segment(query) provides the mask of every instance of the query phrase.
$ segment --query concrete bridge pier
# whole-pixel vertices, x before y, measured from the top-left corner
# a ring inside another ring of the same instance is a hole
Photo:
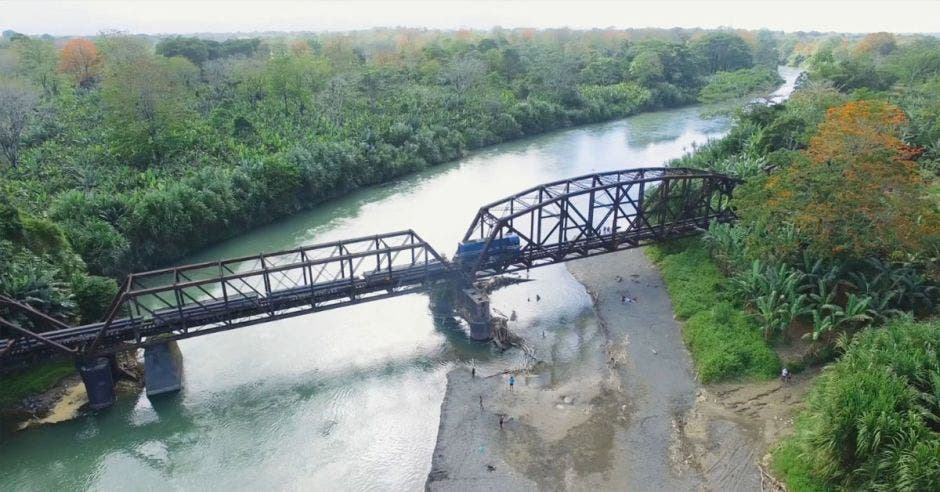
[[[488,296],[481,291],[475,288],[458,289],[455,294],[455,302],[458,313],[463,319],[467,321],[470,327],[470,336],[473,340],[482,341],[486,341],[491,339],[493,335],[492,330],[490,304]]]
[[[146,392],[148,398],[169,393],[179,392],[183,386],[183,358],[176,341],[169,341],[147,347],[144,352],[144,377]]]
[[[111,360],[107,357],[98,357],[94,359],[88,360],[77,361],[76,366],[85,386],[90,408],[94,410],[99,410],[110,407],[114,403],[115,399],[114,380]]]

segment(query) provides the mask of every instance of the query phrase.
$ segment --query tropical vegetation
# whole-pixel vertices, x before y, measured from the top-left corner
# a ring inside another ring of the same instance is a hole
[[[940,211],[937,192],[940,133],[936,118],[940,105],[940,39],[928,36],[899,37],[881,32],[855,39],[839,35],[792,47],[791,57],[807,68],[791,98],[781,104],[754,103],[740,111],[728,136],[703,146],[672,164],[716,170],[743,179],[732,200],[740,220],[736,226],[713,225],[703,238],[711,262],[722,276],[709,282],[725,293],[732,307],[724,317],[730,321],[743,313],[769,346],[803,343],[809,349],[804,359],[781,361],[792,369],[815,363],[836,361],[818,381],[792,437],[775,451],[775,466],[792,490],[864,489],[935,490],[940,486],[940,431],[938,409],[940,383],[937,310],[940,295]],[[700,373],[707,352],[689,343]],[[728,371],[718,378],[741,376],[740,371]]]

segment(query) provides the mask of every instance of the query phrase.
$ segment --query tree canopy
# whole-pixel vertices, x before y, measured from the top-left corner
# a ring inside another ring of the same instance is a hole
[[[817,256],[828,258],[845,256],[858,258],[924,251],[940,234],[940,217],[933,202],[928,199],[925,185],[913,160],[921,151],[904,144],[899,137],[907,119],[898,107],[882,101],[853,101],[829,110],[804,155],[795,159],[787,169],[752,183],[739,197],[746,221],[767,232],[781,248],[798,251],[806,247]],[[791,226],[798,232],[793,244],[785,244],[786,230]]]

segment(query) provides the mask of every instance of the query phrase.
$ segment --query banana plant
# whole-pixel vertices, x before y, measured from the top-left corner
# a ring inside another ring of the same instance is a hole
[[[770,338],[776,333],[783,333],[796,318],[809,313],[806,305],[807,296],[803,294],[799,295],[794,298],[786,294],[773,292],[769,295],[758,297],[754,303],[758,320],[763,328],[765,338]]]
[[[754,310],[754,314],[763,328],[764,335],[767,339],[777,333],[782,333],[797,318],[807,313],[807,295],[798,292],[804,274],[783,264],[776,267],[764,264],[759,260],[755,260],[749,269],[732,277],[732,287],[741,298],[745,299],[746,305]]]
[[[812,309],[813,331],[810,335],[815,342],[820,336],[830,333],[853,323],[863,323],[871,321],[873,317],[868,313],[871,298],[854,294],[848,294],[845,307],[829,302],[818,304]],[[831,300],[834,291],[827,293],[827,298]]]
[[[849,276],[849,285],[861,295],[871,298],[869,313],[875,321],[881,323],[892,317],[899,315],[904,311],[895,308],[902,292],[896,287],[885,272],[878,272],[872,275],[861,272],[851,272]]]
[[[734,271],[745,267],[749,253],[746,242],[749,231],[743,225],[734,226],[724,223],[712,223],[704,234],[703,238],[711,255],[721,264],[725,271]]]

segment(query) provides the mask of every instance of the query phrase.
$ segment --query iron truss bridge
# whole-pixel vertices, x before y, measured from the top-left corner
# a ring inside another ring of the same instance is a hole
[[[639,168],[582,176],[541,185],[482,207],[464,236],[464,241],[486,241],[481,254],[477,260],[464,266],[466,270],[477,276],[516,271],[640,246],[698,233],[712,222],[726,222],[736,219],[729,205],[732,192],[738,181],[730,177],[688,168]],[[513,235],[520,238],[521,249],[510,256],[492,248],[499,240]]]
[[[102,322],[71,327],[13,299],[0,297],[0,371],[15,369],[45,359],[64,356],[80,360],[359,303],[425,291],[438,284],[454,282],[467,286],[484,277],[625,249],[697,233],[712,223],[735,220],[728,203],[736,181],[723,175],[683,168],[644,168],[589,175],[545,184],[482,207],[464,237],[464,242],[482,242],[481,251],[465,259],[458,254],[452,262],[445,259],[413,231],[402,231],[302,247],[286,251],[187,265],[128,275]],[[494,247],[501,239],[516,236],[519,246],[510,252]]]

